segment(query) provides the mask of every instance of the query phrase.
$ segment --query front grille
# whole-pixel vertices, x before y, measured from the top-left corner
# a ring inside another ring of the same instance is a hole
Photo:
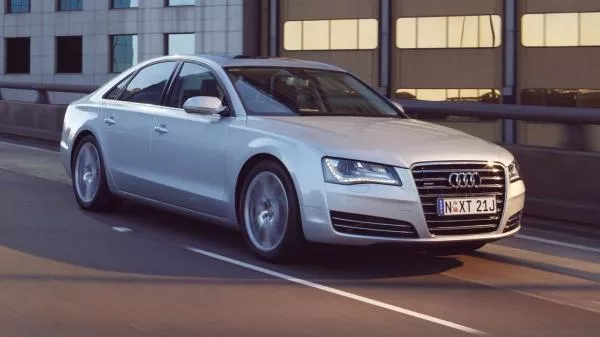
[[[413,225],[407,222],[398,220],[378,217],[331,211],[330,214],[333,227],[338,232],[348,234],[382,237],[399,238],[417,238],[418,234]]]
[[[520,227],[523,213],[522,211],[517,213],[509,218],[505,227],[503,231],[504,233],[512,231]]]
[[[436,235],[464,235],[490,233],[496,231],[500,223],[503,214],[505,194],[505,172],[503,166],[498,164],[478,163],[442,163],[438,164],[424,164],[415,166],[411,171],[418,189],[425,216],[430,233]],[[438,216],[437,211],[437,199],[442,198],[486,197],[495,195],[498,208],[494,215],[478,215]],[[468,188],[456,188],[451,186],[449,178],[452,173],[460,173],[463,172],[477,172],[481,178],[481,182],[478,187]]]

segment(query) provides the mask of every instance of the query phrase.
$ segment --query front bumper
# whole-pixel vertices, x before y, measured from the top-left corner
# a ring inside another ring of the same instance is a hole
[[[522,180],[507,184],[505,201],[501,219],[498,227],[493,231],[481,234],[441,235],[433,235],[429,230],[419,194],[410,170],[397,170],[404,186],[368,185],[358,185],[350,186],[330,184],[325,184],[326,207],[302,207],[302,218],[305,237],[308,241],[321,243],[362,246],[386,243],[423,244],[442,244],[468,242],[491,242],[514,235],[520,230],[520,215],[524,207],[525,197],[525,186]],[[403,237],[390,237],[389,232],[378,235],[372,232],[367,235],[344,233],[334,228],[331,211],[389,220],[398,226],[411,225],[414,230],[414,234]]]

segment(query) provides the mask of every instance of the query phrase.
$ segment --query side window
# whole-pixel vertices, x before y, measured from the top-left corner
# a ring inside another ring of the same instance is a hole
[[[123,93],[120,97],[120,100],[141,103],[159,105],[161,100],[161,96],[166,85],[177,62],[162,62],[160,63],[154,64],[140,70],[128,85]]]
[[[122,91],[132,75],[130,74],[121,81],[104,95],[104,98],[107,99],[115,100],[121,91]]]
[[[184,63],[179,74],[173,84],[173,88],[166,104],[167,106],[177,108],[182,108],[186,100],[192,97],[199,96],[210,96],[219,98],[223,101],[223,105],[228,105],[225,101],[225,91],[219,84],[216,78],[208,68],[194,63]]]

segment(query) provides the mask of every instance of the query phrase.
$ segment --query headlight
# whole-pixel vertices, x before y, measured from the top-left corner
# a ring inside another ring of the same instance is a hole
[[[517,162],[515,161],[513,161],[508,167],[509,178],[511,183],[517,181],[521,179],[519,172],[519,167]]]
[[[325,158],[323,161],[323,168],[325,181],[329,183],[352,185],[353,184],[369,184],[367,183],[394,185],[401,186],[402,184],[400,179],[393,167],[360,161],[331,158]]]

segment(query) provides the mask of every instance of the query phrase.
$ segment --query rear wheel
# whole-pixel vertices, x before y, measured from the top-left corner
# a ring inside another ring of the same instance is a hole
[[[255,254],[261,258],[274,262],[290,261],[301,254],[300,250],[303,242],[303,237],[297,196],[291,179],[284,168],[279,164],[273,161],[264,161],[254,166],[246,176],[241,193],[240,204],[238,208],[240,221],[245,239]]]
[[[79,205],[84,209],[92,211],[103,211],[115,206],[117,199],[113,196],[108,188],[102,154],[97,140],[91,135],[85,135],[78,144],[75,150],[72,165],[72,184],[75,196]]]

